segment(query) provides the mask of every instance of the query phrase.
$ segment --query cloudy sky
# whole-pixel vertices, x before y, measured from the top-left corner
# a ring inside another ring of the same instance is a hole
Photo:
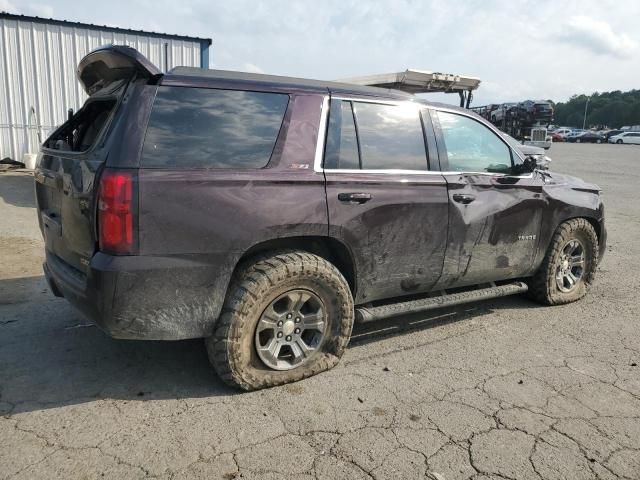
[[[285,1],[213,0],[111,0],[107,2],[60,0],[43,0],[39,3],[28,0],[0,0],[0,10],[83,22],[213,38],[211,66],[215,68],[241,70],[324,79],[332,79],[415,68],[480,77],[483,82],[474,99],[474,104],[544,98],[562,101],[575,93],[640,88],[640,1],[575,0],[532,1],[502,0],[408,0],[386,1],[364,0]],[[457,97],[445,96],[450,102],[457,103]]]

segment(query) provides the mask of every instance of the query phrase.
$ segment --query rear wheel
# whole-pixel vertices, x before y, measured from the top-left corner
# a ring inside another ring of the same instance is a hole
[[[596,142],[597,143],[599,144],[603,142],[602,141],[601,139],[597,139]]]
[[[622,139],[618,139],[616,142],[616,144],[622,144],[623,142],[623,140]]]
[[[337,364],[347,345],[351,334],[354,315],[353,301],[347,282],[335,266],[318,256],[300,251],[288,251],[264,256],[241,267],[234,276],[214,335],[206,340],[210,361],[221,378],[228,384],[246,390],[253,390],[293,382],[331,368]]]
[[[576,143],[581,143],[581,139],[576,139]]]
[[[532,297],[543,304],[554,305],[569,303],[581,298],[586,294],[588,286],[594,279],[598,255],[598,245],[597,236],[593,227],[587,220],[580,218],[570,220],[560,225],[554,235],[541,266],[529,283],[529,292]]]

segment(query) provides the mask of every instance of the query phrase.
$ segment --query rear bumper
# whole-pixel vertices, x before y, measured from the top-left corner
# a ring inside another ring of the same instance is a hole
[[[88,273],[83,273],[71,267],[48,250],[43,267],[46,279],[55,295],[63,296],[112,337],[125,339],[171,340],[206,337],[212,334],[215,323],[220,313],[235,260],[232,255],[140,256],[112,256],[97,252],[91,260]]]

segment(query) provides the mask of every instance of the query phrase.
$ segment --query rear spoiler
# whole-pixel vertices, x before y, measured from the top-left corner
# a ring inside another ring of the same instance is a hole
[[[91,52],[82,59],[78,65],[76,73],[78,78],[87,94],[92,95],[117,81],[130,78],[135,74],[139,77],[151,79],[160,77],[163,73],[142,54],[133,48],[121,45],[106,45]]]

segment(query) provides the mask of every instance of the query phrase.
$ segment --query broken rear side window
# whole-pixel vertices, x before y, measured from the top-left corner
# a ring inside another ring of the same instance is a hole
[[[116,104],[116,100],[98,100],[87,102],[83,107],[45,142],[44,147],[63,151],[82,152],[89,150],[97,140],[109,117]]]
[[[142,166],[149,168],[263,168],[269,161],[282,124],[289,98],[287,94],[213,89],[174,87],[159,87],[149,122],[143,150]]]

